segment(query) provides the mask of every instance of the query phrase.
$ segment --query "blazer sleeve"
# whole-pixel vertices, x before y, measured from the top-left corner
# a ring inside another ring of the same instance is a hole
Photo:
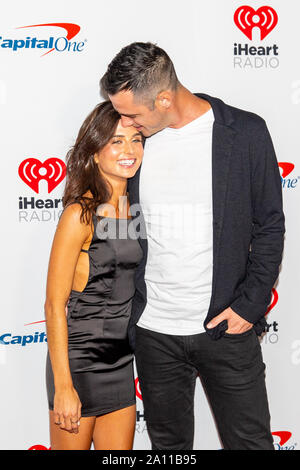
[[[271,299],[273,286],[278,276],[283,252],[285,225],[285,219],[282,204],[282,189],[281,178],[273,145],[266,123],[262,120],[260,132],[255,132],[251,138],[250,152],[251,172],[252,227],[252,236],[247,265],[247,274],[242,286],[240,295],[230,306],[236,313],[249,322],[254,324],[264,317]]]

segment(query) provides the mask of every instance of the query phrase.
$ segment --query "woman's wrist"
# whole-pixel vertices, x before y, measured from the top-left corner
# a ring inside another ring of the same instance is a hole
[[[73,384],[72,380],[68,381],[60,382],[55,382],[55,391],[63,391],[73,389]]]

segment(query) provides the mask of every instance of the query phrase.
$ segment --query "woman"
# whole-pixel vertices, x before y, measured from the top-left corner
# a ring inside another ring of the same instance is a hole
[[[142,161],[143,143],[141,134],[133,127],[123,128],[118,114],[109,101],[98,105],[83,123],[74,146],[67,155],[67,173],[63,201],[64,209],[59,221],[53,242],[48,269],[45,309],[47,330],[48,350],[46,366],[46,378],[50,423],[51,449],[90,449],[92,441],[95,449],[132,449],[135,425],[135,392],[133,370],[133,358],[127,338],[127,329],[134,292],[134,272],[143,254],[138,240],[129,237],[130,215],[127,188],[127,178],[134,176]],[[107,230],[113,223],[116,230]],[[119,198],[123,203],[119,208]]]

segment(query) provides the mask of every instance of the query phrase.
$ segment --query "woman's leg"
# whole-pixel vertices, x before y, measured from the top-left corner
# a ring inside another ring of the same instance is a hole
[[[96,421],[93,436],[93,441],[95,450],[131,450],[133,445],[134,436],[136,419],[136,405],[134,405],[100,416],[96,417]]]
[[[77,434],[70,432],[60,428],[60,426],[55,424],[53,411],[49,411],[50,430],[50,434],[51,450],[89,450],[91,446],[92,439],[95,423],[96,417],[81,417],[80,421],[79,430]]]

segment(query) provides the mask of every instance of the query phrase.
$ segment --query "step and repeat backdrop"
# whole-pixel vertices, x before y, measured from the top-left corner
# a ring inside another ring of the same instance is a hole
[[[0,449],[50,449],[50,444],[45,379],[45,362],[47,347],[44,308],[47,268],[52,239],[63,207],[61,198],[65,180],[65,157],[85,117],[101,99],[99,91],[99,81],[110,61],[123,46],[135,41],[151,41],[165,49],[173,60],[180,80],[190,91],[209,93],[232,105],[261,115],[266,121],[272,137],[281,173],[286,226],[285,250],[279,279],[274,286],[272,300],[267,313],[268,328],[261,340],[265,364],[275,450],[296,450],[300,448],[299,396],[300,370],[299,261],[299,230],[300,159],[299,150],[300,101],[299,19],[300,7],[298,0],[280,1],[185,0],[152,0],[148,2],[122,1],[107,2],[96,0],[54,0],[46,2],[16,0],[5,4],[0,16],[0,82],[1,214],[2,218],[1,233],[0,404],[2,430],[0,441]],[[199,380],[196,387],[195,406],[195,449],[222,449],[211,411]],[[138,379],[136,374],[137,416],[134,449],[150,449]]]

